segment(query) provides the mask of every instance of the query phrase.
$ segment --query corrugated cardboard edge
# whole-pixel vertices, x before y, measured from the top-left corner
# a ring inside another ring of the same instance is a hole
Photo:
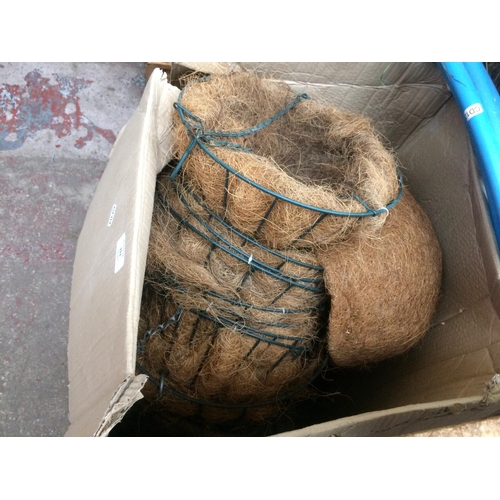
[[[69,417],[71,424],[65,436],[83,436],[106,435],[123,416],[131,405],[140,398],[140,389],[145,382],[144,377],[135,377],[135,354],[141,297],[155,186],[156,175],[171,157],[173,145],[172,105],[180,91],[169,84],[166,76],[158,69],[152,74],[138,108],[126,126],[121,130],[91,204],[78,242],[73,273],[68,353],[69,375]],[[127,246],[122,267],[118,274],[110,269],[118,236],[127,234]],[[120,209],[106,230],[102,223],[103,214],[108,217],[111,203],[116,198]],[[126,295],[108,292],[111,285],[120,290],[128,290]],[[102,322],[102,314],[109,314],[111,320]]]
[[[110,405],[100,425],[94,436],[97,437],[106,437],[115,425],[119,423],[133,404],[143,398],[141,391],[147,380],[147,375],[130,376],[117,390],[110,403]]]
[[[500,374],[496,374],[487,384],[484,395],[479,397],[460,398],[432,403],[409,405],[392,409],[371,412],[314,425],[300,429],[275,435],[270,437],[395,437],[439,427],[444,427],[468,421],[479,420],[500,414]]]
[[[224,74],[235,71],[242,71],[241,67],[238,63],[230,62],[178,62],[177,64],[184,66],[198,72],[210,74]]]
[[[500,374],[496,374],[488,383],[487,385],[485,394],[481,402],[481,405],[486,406],[492,405],[500,403]]]

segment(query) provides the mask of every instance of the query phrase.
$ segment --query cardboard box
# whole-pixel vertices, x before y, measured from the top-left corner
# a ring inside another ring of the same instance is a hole
[[[145,66],[145,75],[146,81],[148,80],[152,73],[156,68],[158,68],[166,73],[170,80],[172,64],[171,62],[147,62]]]
[[[443,251],[444,264],[442,294],[432,326],[423,341],[406,355],[381,363],[368,372],[360,371],[344,373],[350,404],[329,401],[319,407],[303,407],[301,415],[278,430],[281,436],[395,436],[484,418],[500,413],[500,268],[497,249],[472,149],[463,120],[437,65],[430,63],[254,63],[204,65],[200,71],[215,71],[230,68],[249,69],[288,81],[294,88],[344,108],[366,114],[397,153],[408,186],[431,219]],[[141,396],[140,391],[145,382],[145,375],[135,375],[136,339],[156,176],[172,155],[171,108],[179,92],[160,70],[153,70],[139,107],[118,138],[91,204],[78,242],[73,275],[69,335],[70,423],[67,436],[106,436]],[[200,69],[196,62],[181,65]]]

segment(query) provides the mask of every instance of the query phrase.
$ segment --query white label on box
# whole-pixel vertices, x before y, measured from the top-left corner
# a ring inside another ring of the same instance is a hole
[[[110,227],[112,225],[116,212],[117,205],[115,203],[112,207],[109,218],[108,219],[108,227]]]
[[[125,232],[120,238],[117,243],[116,247],[115,264],[115,268],[114,272],[116,273],[123,267],[125,260]]]
[[[467,120],[468,121],[475,116],[480,114],[483,113],[483,109],[481,104],[480,103],[476,103],[466,108],[464,111],[465,116]]]

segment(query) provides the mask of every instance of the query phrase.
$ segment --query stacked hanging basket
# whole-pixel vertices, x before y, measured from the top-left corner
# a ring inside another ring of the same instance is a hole
[[[176,161],[167,166],[158,179],[144,289],[138,347],[138,368],[151,377],[144,394],[171,414],[200,417],[206,421],[263,420],[281,410],[289,401],[307,394],[306,387],[331,360],[343,366],[364,365],[409,349],[426,331],[436,303],[440,277],[440,253],[428,220],[403,186],[393,155],[384,148],[367,119],[293,93],[286,84],[260,78],[244,72],[192,81],[181,93],[176,106]],[[387,308],[379,299],[386,279],[391,283],[393,299]]]

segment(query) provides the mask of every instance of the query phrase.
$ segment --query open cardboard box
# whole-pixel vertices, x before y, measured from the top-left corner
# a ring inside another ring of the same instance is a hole
[[[384,362],[368,370],[341,371],[338,384],[346,396],[333,397],[318,406],[303,404],[294,417],[285,416],[282,425],[270,429],[267,434],[306,436],[395,436],[483,418],[500,413],[500,270],[498,252],[474,156],[460,112],[436,64],[429,63],[265,63],[215,64],[181,63],[204,72],[246,68],[288,81],[298,91],[329,101],[342,108],[366,114],[397,153],[407,185],[431,219],[442,248],[444,262],[442,294],[432,326],[423,341],[406,355]],[[135,374],[136,341],[156,176],[170,159],[172,148],[172,105],[180,91],[168,83],[166,75],[157,69],[152,73],[137,111],[119,135],[89,209],[79,240],[74,264],[69,333],[69,387],[70,423],[66,436],[106,436],[120,428],[140,402],[145,376]]]

